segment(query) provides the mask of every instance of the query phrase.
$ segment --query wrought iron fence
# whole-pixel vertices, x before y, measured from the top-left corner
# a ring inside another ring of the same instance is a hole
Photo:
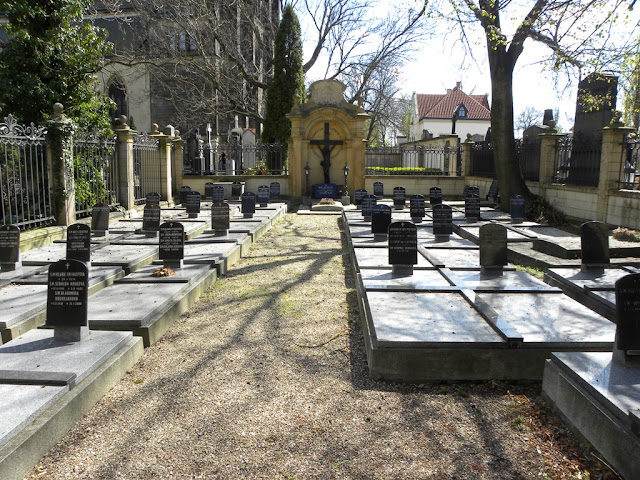
[[[472,176],[476,176],[490,178],[497,178],[494,159],[494,152],[492,143],[484,141],[482,142],[475,142],[471,148],[471,160],[470,173]]]
[[[462,158],[461,147],[412,145],[401,145],[392,147],[368,147],[365,152],[365,174],[371,175],[449,175],[452,171],[458,176]]]
[[[134,200],[138,205],[145,202],[147,193],[154,192],[161,194],[167,193],[163,191],[161,177],[161,159],[159,145],[159,141],[146,133],[142,133],[134,136],[133,146],[134,158]]]
[[[556,142],[556,155],[554,173],[554,182],[559,183],[586,186],[597,186],[599,179],[600,161],[602,146],[602,136],[597,134],[592,135],[581,135],[572,137],[568,136],[560,139]]]
[[[541,144],[540,138],[526,138],[521,140],[516,140],[516,150],[523,178],[530,181],[539,181],[540,166]]]
[[[116,141],[116,136],[104,139],[95,132],[77,132],[74,136],[74,162],[75,182],[76,214],[78,218],[90,215],[92,207],[97,203],[108,203],[112,208],[119,204],[117,196],[118,169]]]
[[[183,171],[185,175],[288,175],[287,154],[287,145],[278,143],[263,143],[259,141],[251,145],[239,143],[205,144],[202,152],[195,154],[188,149],[184,149],[183,162]]]
[[[640,137],[636,134],[631,134],[624,137],[623,153],[620,165],[619,188],[630,190],[640,190]]]
[[[0,123],[0,189],[2,224],[12,224],[22,228],[34,228],[48,225],[54,223],[53,205],[46,158],[45,129],[32,124],[28,126],[18,125],[13,116],[9,115],[4,119],[4,123]]]

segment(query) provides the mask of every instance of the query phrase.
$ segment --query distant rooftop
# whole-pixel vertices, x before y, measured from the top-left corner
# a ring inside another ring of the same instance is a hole
[[[447,94],[416,94],[416,98],[418,114],[418,119],[450,119],[462,104],[466,108],[467,112],[466,118],[473,120],[489,120],[491,116],[490,106],[486,95],[468,95],[462,91],[460,82],[459,81],[454,89],[447,89]]]

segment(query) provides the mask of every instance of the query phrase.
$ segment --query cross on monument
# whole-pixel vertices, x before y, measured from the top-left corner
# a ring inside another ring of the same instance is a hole
[[[343,145],[343,140],[330,140],[329,127],[329,123],[324,123],[324,140],[311,140],[310,145],[317,145],[323,156],[323,160],[321,163],[322,168],[323,168],[325,184],[330,184],[329,170],[331,165],[330,158],[331,153],[336,145]]]

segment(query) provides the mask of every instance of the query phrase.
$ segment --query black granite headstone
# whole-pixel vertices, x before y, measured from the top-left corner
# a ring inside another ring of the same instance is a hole
[[[463,191],[462,199],[464,200],[467,197],[470,186],[469,185],[465,185]]]
[[[331,183],[329,184],[314,184],[313,189],[314,187],[314,198],[319,199],[325,198],[329,198],[336,199],[338,194],[338,185]]]
[[[416,194],[411,196],[409,200],[410,208],[410,216],[413,222],[422,222],[422,220],[425,216],[426,212],[425,205],[425,200],[424,196],[420,194]]]
[[[148,204],[153,203],[158,205],[160,204],[161,196],[159,193],[155,192],[150,192],[148,193],[147,193],[145,199],[146,197],[145,203]]]
[[[368,193],[367,190],[363,189],[356,189],[354,195],[354,203],[357,207],[362,205],[362,200],[367,193]]]
[[[91,229],[88,225],[75,223],[77,224],[70,225],[67,229],[66,256],[66,260],[77,260],[83,262],[90,262],[90,251]]]
[[[610,264],[608,229],[604,223],[595,221],[590,222],[586,222],[581,225],[581,246],[582,266],[589,267],[590,265],[599,266]]]
[[[469,194],[465,199],[465,216],[468,220],[477,221],[480,219],[480,200],[479,195],[475,194]]]
[[[465,186],[465,188],[466,192],[464,197],[465,199],[469,196],[474,195],[480,195],[479,188],[478,186]]]
[[[256,202],[256,197],[255,193],[251,192],[244,192],[241,197],[241,212],[246,216],[252,216],[255,214]]]
[[[640,351],[640,274],[632,274],[621,278],[615,283],[615,290],[617,321],[616,338],[615,342],[617,350],[627,351],[629,350]]]
[[[186,202],[186,196],[187,192],[191,192],[191,187],[189,186],[184,185],[179,189],[180,201],[181,205],[184,205]]]
[[[453,234],[452,210],[451,206],[444,204],[437,204],[432,207],[433,227],[433,234],[438,236],[449,235]]]
[[[159,205],[151,203],[152,204],[147,203],[144,208],[143,215],[143,221],[142,230],[145,232],[150,232],[154,233],[159,231],[160,222],[161,216],[161,209]]]
[[[201,196],[199,192],[195,191],[185,193],[185,200],[186,212],[190,218],[196,218],[200,212],[201,204]]]
[[[394,265],[414,265],[418,263],[417,254],[417,227],[411,222],[402,221],[390,223],[388,230],[388,240],[389,264]]]
[[[224,202],[224,187],[220,185],[213,185],[212,190],[211,199],[213,203],[220,203]]]
[[[442,202],[442,189],[439,187],[431,187],[429,192],[430,200],[430,205],[434,205],[443,203]]]
[[[269,186],[270,188],[270,199],[276,201],[280,200],[281,191],[281,187],[279,182],[271,182]]]
[[[373,183],[373,194],[378,198],[376,199],[380,200],[383,198],[384,192],[384,187],[382,182],[378,181],[377,181]]]
[[[204,189],[205,195],[205,200],[213,200],[213,191],[214,183],[210,182],[206,182],[205,185],[205,191]]]
[[[257,203],[259,203],[261,207],[265,207],[268,205],[270,198],[270,187],[267,185],[261,185],[258,187],[257,198]]]
[[[525,200],[523,196],[519,195],[515,195],[510,198],[510,212],[511,218],[514,223],[518,223],[523,221],[525,217]]]
[[[507,228],[503,225],[491,223],[480,226],[479,233],[479,243],[480,265],[484,268],[501,268],[507,264]]]
[[[216,231],[225,231],[229,230],[230,226],[230,211],[229,204],[225,202],[221,203],[213,203],[211,207],[211,228]]]
[[[406,200],[406,191],[404,187],[395,187],[393,190],[393,199],[394,209],[400,210],[404,209]]]
[[[11,264],[15,265],[19,260],[20,254],[20,230],[17,226],[11,225],[0,226],[0,265],[5,264]],[[9,267],[6,269],[13,269]]]
[[[184,259],[184,226],[179,222],[166,222],[160,225],[159,236],[159,260],[178,261]]]
[[[377,199],[375,195],[366,194],[362,199],[362,216],[366,218],[372,216],[372,212],[373,206],[377,205]]]
[[[100,204],[96,204],[92,209],[91,224],[91,229],[94,233],[101,232],[107,232],[109,228],[109,221],[110,209],[108,204],[104,203]]]
[[[47,304],[46,325],[52,327],[82,327],[88,325],[87,315],[88,311],[88,268],[83,262],[71,259],[57,261],[50,265],[48,272],[48,283]]]
[[[375,235],[387,235],[387,231],[392,219],[392,211],[390,206],[383,204],[373,206],[371,218],[372,232]]]

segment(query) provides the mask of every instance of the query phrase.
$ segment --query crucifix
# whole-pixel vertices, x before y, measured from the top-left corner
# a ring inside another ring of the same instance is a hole
[[[321,163],[322,168],[323,168],[325,184],[331,183],[330,180],[329,172],[331,164],[330,157],[332,150],[338,145],[343,145],[343,140],[330,140],[329,127],[329,123],[324,123],[324,140],[311,140],[310,145],[317,145],[323,157],[323,161]]]

